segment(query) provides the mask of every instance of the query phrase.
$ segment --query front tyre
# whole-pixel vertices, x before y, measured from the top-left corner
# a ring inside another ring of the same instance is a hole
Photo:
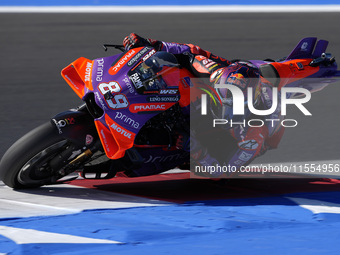
[[[6,185],[15,189],[28,188],[33,188],[55,183],[66,174],[64,171],[54,170],[51,166],[51,160],[55,161],[60,157],[60,153],[64,151],[71,146],[73,146],[71,142],[60,136],[50,122],[49,122],[36,128],[21,138],[10,147],[4,155],[0,162],[0,178]],[[62,168],[69,163],[62,161],[60,165],[62,170]]]

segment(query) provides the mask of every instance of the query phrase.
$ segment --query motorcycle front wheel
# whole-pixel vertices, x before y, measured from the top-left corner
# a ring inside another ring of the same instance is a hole
[[[0,179],[8,186],[15,189],[34,188],[55,183],[70,172],[70,169],[65,169],[69,162],[60,156],[62,152],[73,146],[72,142],[60,136],[50,122],[48,122],[34,129],[21,138],[10,147],[4,155],[0,162]],[[57,170],[51,166],[57,162],[58,168]]]

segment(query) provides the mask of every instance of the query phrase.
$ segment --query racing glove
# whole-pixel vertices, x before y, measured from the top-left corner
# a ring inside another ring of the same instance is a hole
[[[126,50],[130,50],[130,49],[139,47],[148,46],[154,47],[156,50],[160,50],[162,42],[160,41],[155,40],[151,39],[146,39],[140,36],[135,33],[131,33],[130,35],[125,37],[123,41],[123,44]]]

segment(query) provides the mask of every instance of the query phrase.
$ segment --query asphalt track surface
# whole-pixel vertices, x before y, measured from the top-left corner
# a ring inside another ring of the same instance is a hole
[[[327,50],[340,59],[339,13],[324,13],[292,14],[286,13],[262,14],[105,14],[0,14],[0,67],[1,72],[0,87],[0,158],[12,143],[31,129],[48,120],[57,113],[81,104],[80,100],[64,81],[60,75],[61,69],[81,56],[91,59],[119,53],[113,49],[106,53],[102,49],[102,43],[121,43],[123,38],[131,32],[135,32],[146,37],[169,41],[195,44],[216,54],[231,59],[261,59],[270,58],[277,59],[289,54],[301,38],[312,36],[331,41]],[[305,106],[314,115],[308,118],[293,108],[288,110],[288,117],[295,118],[299,123],[297,127],[287,129],[278,150],[271,151],[256,162],[288,162],[318,160],[337,160],[339,155],[338,151],[340,139],[338,128],[340,121],[338,114],[340,107],[340,84],[335,84],[312,96],[312,100]]]
[[[0,255],[15,250],[14,254],[35,254],[38,248],[47,253],[79,254],[108,253],[103,246],[80,245],[66,246],[41,245],[16,238],[32,235],[31,229],[39,230],[35,235],[48,239],[50,232],[120,241],[127,244],[114,247],[118,254],[163,254],[167,252],[174,254],[191,249],[191,254],[209,254],[215,246],[217,254],[274,254],[281,248],[281,254],[338,254],[339,204],[339,180],[315,180],[297,179],[293,181],[279,180],[234,180],[226,186],[209,180],[191,180],[184,174],[128,179],[118,179],[111,183],[104,181],[87,182],[76,180],[69,186],[46,187],[36,190],[13,191],[0,184],[1,215],[0,238]],[[340,57],[340,38],[338,34],[339,13],[315,14],[286,14],[51,14],[0,14],[0,55],[1,59],[0,100],[0,156],[18,138],[36,126],[47,121],[55,114],[82,103],[60,76],[61,69],[80,56],[90,59],[117,53],[113,51],[106,53],[101,48],[102,43],[121,43],[123,37],[133,31],[145,36],[162,40],[196,44],[219,55],[229,58],[254,59],[286,57],[302,37],[313,36],[331,41],[328,51]],[[306,107],[313,113],[312,117],[304,117],[297,111],[287,112],[299,121],[298,127],[287,130],[279,149],[268,153],[257,162],[280,162],[338,160],[339,126],[339,85],[335,84],[314,95]],[[119,207],[140,206],[129,210],[90,210],[94,208],[110,208],[105,202],[124,203]],[[25,216],[45,215],[45,218],[33,217],[25,219],[17,218],[22,216],[24,207],[29,207],[31,213]],[[158,203],[176,203],[165,207],[153,207]],[[63,217],[46,217],[51,210],[53,215],[60,212]],[[76,190],[73,186],[86,187],[86,191]],[[75,204],[76,199],[83,206],[79,209]],[[14,235],[8,239],[3,237],[10,233]],[[18,251],[13,241],[21,245]],[[88,210],[81,214],[76,213],[82,210]]]

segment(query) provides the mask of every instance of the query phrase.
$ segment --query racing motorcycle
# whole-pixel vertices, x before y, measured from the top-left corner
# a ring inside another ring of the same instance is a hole
[[[121,45],[104,45],[105,50],[110,46],[121,50],[122,54],[90,60],[82,57],[76,60],[62,70],[62,76],[71,88],[85,103],[78,107],[58,114],[49,121],[28,133],[16,142],[7,150],[0,163],[0,179],[8,186],[16,189],[23,188],[31,188],[73,180],[79,176],[67,177],[74,172],[88,179],[106,179],[115,177],[117,173],[130,177],[153,175],[178,167],[185,168],[190,162],[190,152],[175,145],[183,133],[190,133],[190,115],[182,111],[190,106],[190,89],[202,84],[183,63],[183,57],[166,52],[158,51],[151,47],[140,47],[125,51]],[[325,78],[325,81],[307,88],[313,92],[321,89],[330,83],[334,77],[340,76],[334,57],[326,53],[328,42],[314,38],[303,38],[288,57],[277,61],[269,59],[249,61],[258,67],[263,77],[279,88],[285,85],[285,78],[300,81],[308,77]]]

